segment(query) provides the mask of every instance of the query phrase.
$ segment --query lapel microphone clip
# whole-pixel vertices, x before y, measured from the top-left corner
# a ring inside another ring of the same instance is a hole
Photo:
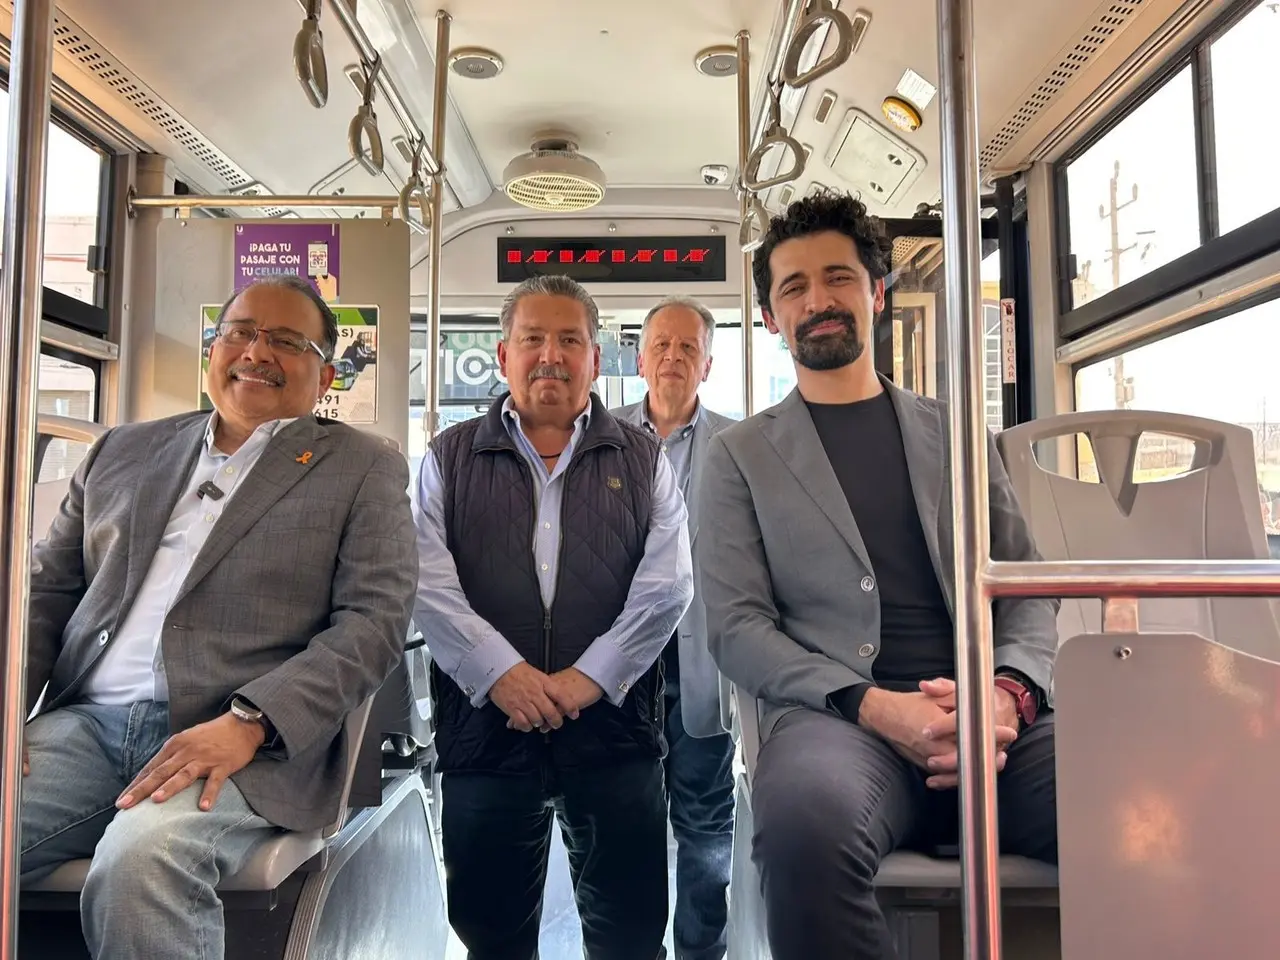
[[[213,501],[218,501],[224,496],[224,492],[215,484],[211,481],[206,481],[198,487],[197,492],[198,497],[202,499],[207,497]]]

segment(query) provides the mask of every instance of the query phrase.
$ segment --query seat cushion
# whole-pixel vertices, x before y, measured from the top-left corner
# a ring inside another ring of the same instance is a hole
[[[279,833],[256,848],[243,868],[219,885],[219,891],[265,891],[275,889],[303,864],[324,849],[325,843],[319,831],[304,833]],[[42,880],[24,885],[24,891],[46,893],[78,893],[82,889],[90,864],[88,858],[64,863]]]
[[[900,851],[891,854],[883,860],[875,881],[876,886],[902,888],[959,888],[961,884],[960,861],[952,859],[939,859],[908,851]],[[1016,856],[1001,856],[1000,861],[1000,884],[1002,888],[1045,889],[1056,889],[1058,885],[1058,873],[1055,867],[1038,861]]]

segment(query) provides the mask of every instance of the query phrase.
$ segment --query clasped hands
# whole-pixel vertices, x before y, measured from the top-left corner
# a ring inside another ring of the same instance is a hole
[[[956,686],[953,680],[939,679],[920,682],[920,692],[898,693],[874,688],[863,698],[858,722],[879,734],[901,755],[927,772],[926,787],[939,790],[954,788],[958,785],[958,758],[956,699]],[[1004,770],[1009,745],[1017,738],[1019,725],[1014,698],[1007,690],[997,687],[995,691],[995,730],[997,770]]]
[[[571,667],[549,675],[523,661],[504,673],[491,687],[489,697],[508,717],[508,728],[527,733],[536,730],[543,732],[560,728],[566,719],[577,720],[582,710],[597,702],[603,695],[603,690],[597,683],[575,668]]]

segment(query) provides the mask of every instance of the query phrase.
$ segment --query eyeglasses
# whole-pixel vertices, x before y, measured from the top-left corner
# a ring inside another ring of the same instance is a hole
[[[245,347],[256,341],[260,335],[264,337],[269,348],[285,354],[299,356],[311,348],[326,364],[330,359],[322,348],[313,341],[298,332],[286,329],[262,329],[251,323],[232,321],[222,321],[215,328],[216,338],[223,343],[235,347]]]

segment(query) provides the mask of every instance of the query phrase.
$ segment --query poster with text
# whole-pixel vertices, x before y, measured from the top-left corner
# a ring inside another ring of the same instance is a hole
[[[235,276],[234,289],[237,293],[252,283],[272,276],[291,275],[306,278],[323,298],[330,303],[338,302],[340,296],[339,273],[339,223],[294,223],[271,221],[258,223],[248,222],[237,224],[235,230]]]
[[[332,307],[338,322],[338,338],[333,360],[335,375],[329,390],[322,395],[314,410],[316,415],[351,424],[367,424],[376,422],[378,393],[377,374],[377,340],[379,308],[375,306],[336,306]],[[215,325],[221,305],[203,305],[202,310],[202,340],[200,386],[201,409],[213,410],[206,386],[210,351],[216,334]]]

